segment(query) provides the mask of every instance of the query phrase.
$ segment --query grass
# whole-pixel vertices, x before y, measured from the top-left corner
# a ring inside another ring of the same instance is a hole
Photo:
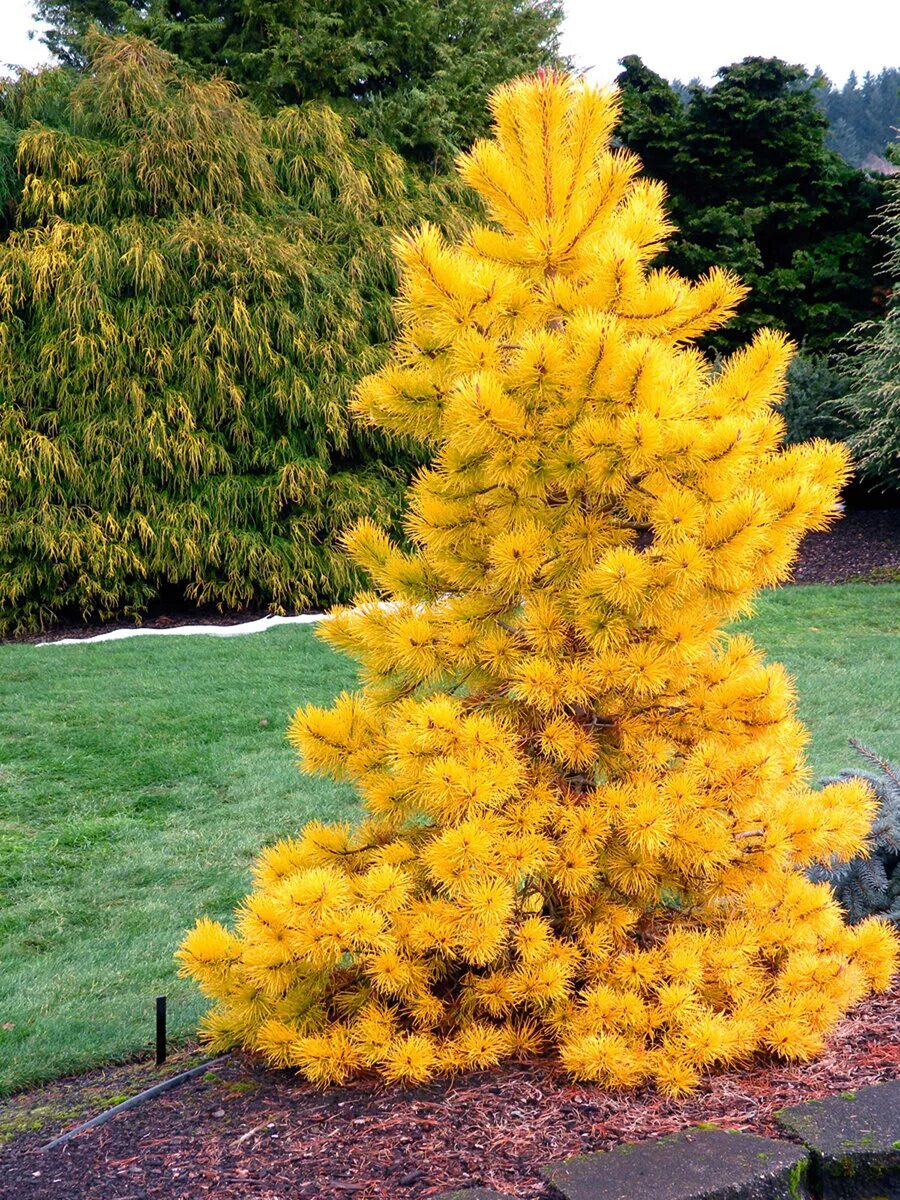
[[[155,994],[169,994],[170,1032],[176,1039],[191,1033],[204,1006],[191,985],[174,977],[171,955],[184,928],[203,912],[226,915],[246,891],[249,865],[260,846],[313,818],[344,819],[356,812],[350,789],[299,775],[283,728],[299,702],[325,702],[354,680],[353,664],[334,655],[303,627],[282,627],[237,639],[171,637],[63,647],[0,645],[0,893],[0,1091],[76,1070],[149,1047]]]
[[[299,775],[282,733],[292,712],[302,702],[323,702],[354,681],[353,665],[331,654],[306,627],[293,626],[237,639],[165,637],[66,647],[0,645],[0,892],[0,1090],[10,1090],[150,1048],[155,994],[168,993],[171,1035],[180,1039],[192,1033],[203,1006],[192,986],[175,978],[171,955],[183,931],[201,912],[226,917],[247,889],[249,864],[260,846],[314,818],[352,818],[356,805],[350,789]],[[852,763],[846,740],[851,733],[900,759],[900,585],[793,588],[764,595],[747,627],[771,656],[785,662],[798,679],[801,715],[812,728],[811,761],[818,774]]]
[[[862,739],[892,761],[900,761],[900,585],[847,584],[839,586],[810,585],[763,593],[757,599],[755,616],[737,627],[750,633],[771,659],[785,663],[795,678],[799,694],[799,713],[812,735],[808,756],[817,776],[848,767],[867,767],[846,744],[850,736]]]

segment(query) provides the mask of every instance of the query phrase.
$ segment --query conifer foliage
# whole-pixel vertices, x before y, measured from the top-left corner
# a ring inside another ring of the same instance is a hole
[[[890,929],[874,919],[848,928],[827,884],[808,880],[805,865],[862,847],[874,811],[870,789],[856,778],[810,789],[790,682],[781,666],[765,664],[746,636],[725,636],[721,625],[747,609],[755,589],[785,578],[802,532],[827,525],[848,466],[844,448],[820,442],[779,450],[783,424],[777,411],[790,350],[783,336],[764,331],[716,372],[690,343],[728,318],[743,293],[736,279],[717,270],[693,284],[650,264],[669,233],[660,185],[637,179],[637,160],[610,147],[616,97],[563,76],[543,73],[500,88],[491,99],[496,134],[460,160],[461,175],[484,199],[490,218],[452,246],[427,225],[402,242],[402,330],[390,364],[359,387],[357,408],[381,428],[422,441],[434,456],[408,493],[411,553],[396,547],[367,519],[346,536],[351,555],[371,575],[372,589],[325,622],[323,637],[362,663],[362,690],[298,712],[290,731],[306,770],[354,781],[367,810],[359,827],[313,824],[262,853],[234,932],[204,917],[179,949],[182,966],[215,1002],[203,1026],[213,1046],[243,1045],[322,1084],[373,1067],[389,1080],[413,1081],[552,1048],[573,1076],[620,1088],[651,1080],[673,1095],[693,1088],[704,1070],[763,1050],[801,1061],[815,1054],[844,1010],[871,989],[887,986],[897,949]]]
[[[563,16],[561,0],[384,0],[376,5],[366,0],[155,0],[35,0],[36,14],[47,23],[44,42],[63,63],[80,64],[85,33],[96,22],[107,32],[137,32],[169,50],[202,74],[220,73],[238,85],[263,111],[270,112],[285,104],[324,102],[353,117],[366,135],[387,143],[408,158],[442,167],[486,129],[485,99],[493,86],[540,64],[560,64],[559,33]]]
[[[884,269],[890,288],[885,313],[880,321],[866,322],[856,327],[848,338],[851,349],[841,364],[848,378],[847,394],[832,406],[850,423],[852,430],[848,441],[860,471],[878,486],[900,490],[900,183],[892,179],[888,201],[881,214],[879,237],[889,247]]]
[[[91,70],[80,82],[55,70],[9,85],[2,102],[9,126],[19,127],[17,226],[0,245],[0,629],[29,628],[49,621],[63,604],[89,615],[137,610],[164,585],[176,586],[200,603],[298,605],[348,598],[357,585],[335,538],[363,513],[395,524],[410,464],[396,446],[352,423],[348,405],[354,381],[378,365],[395,328],[390,305],[396,281],[389,229],[427,216],[440,189],[413,181],[393,152],[353,138],[351,126],[326,107],[288,108],[264,120],[221,79],[197,83],[173,56],[138,38],[94,41]]]
[[[761,324],[784,329],[813,354],[828,353],[853,324],[869,318],[878,306],[873,292],[877,253],[871,236],[873,214],[882,202],[882,182],[848,166],[827,145],[827,121],[816,98],[818,89],[803,67],[774,58],[749,57],[721,69],[712,88],[696,84],[678,91],[634,56],[627,56],[617,82],[622,90],[621,139],[641,158],[648,173],[665,181],[676,229],[668,249],[672,266],[692,278],[714,264],[735,270],[752,289],[745,305],[729,325],[712,333],[709,341],[722,353],[738,348]]]
[[[848,861],[836,861],[827,866],[817,865],[810,870],[811,879],[828,881],[842,906],[850,923],[856,923],[873,914],[880,914],[900,928],[900,768],[891,764],[875,751],[851,738],[850,745],[874,767],[874,771],[843,770],[837,777],[822,780],[824,785],[860,777],[869,784],[877,799],[878,809],[867,842],[864,853]]]

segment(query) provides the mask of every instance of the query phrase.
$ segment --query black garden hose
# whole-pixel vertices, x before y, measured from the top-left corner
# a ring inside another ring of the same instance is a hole
[[[200,1064],[160,1082],[99,1114],[87,1121],[62,1134],[40,1147],[40,1151],[46,1151],[64,1143],[84,1131],[101,1125],[119,1113],[135,1107],[141,1103],[165,1092],[184,1082],[226,1062],[229,1056],[226,1055]]]

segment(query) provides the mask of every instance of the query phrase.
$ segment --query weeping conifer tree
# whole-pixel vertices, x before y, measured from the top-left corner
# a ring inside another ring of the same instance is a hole
[[[495,136],[461,159],[461,176],[484,198],[490,217],[453,246],[427,225],[401,243],[403,329],[390,364],[359,386],[358,409],[380,428],[422,441],[433,457],[409,490],[408,553],[366,519],[347,535],[347,546],[373,587],[324,623],[324,638],[362,663],[362,690],[298,713],[291,730],[305,770],[355,782],[366,813],[360,826],[314,824],[263,852],[234,932],[204,917],[182,943],[181,965],[214,1001],[203,1030],[214,1047],[241,1045],[325,1083],[373,1067],[389,1080],[413,1081],[554,1047],[573,1076],[620,1088],[652,1079],[669,1094],[691,1090],[704,1070],[766,1051],[799,1061],[814,1056],[843,1012],[871,989],[888,986],[897,950],[891,930],[875,919],[848,928],[827,884],[809,881],[803,867],[862,848],[875,805],[866,782],[853,778],[811,790],[790,680],[781,666],[766,664],[747,636],[722,632],[760,587],[785,579],[802,533],[828,525],[848,469],[845,449],[819,441],[782,450],[779,408],[790,350],[783,335],[764,331],[715,370],[691,343],[730,317],[744,289],[719,270],[693,284],[651,264],[670,230],[660,186],[637,177],[637,160],[610,147],[616,98],[565,77],[539,74],[494,93]]]
[[[888,245],[888,255],[884,265],[890,288],[884,316],[880,322],[866,322],[853,329],[846,340],[852,344],[852,353],[845,355],[841,364],[849,384],[848,393],[829,406],[849,422],[851,431],[848,441],[860,471],[878,488],[900,490],[900,181],[890,180],[889,199],[881,214],[880,239]]]
[[[97,37],[92,44],[91,69],[80,82],[57,70],[9,86],[3,98],[8,124],[20,127],[17,155],[20,194],[15,228],[0,247],[0,630],[32,628],[52,620],[61,607],[88,615],[138,611],[166,584],[196,601],[227,605],[303,606],[352,595],[353,571],[334,543],[338,532],[364,513],[395,528],[410,461],[396,442],[354,424],[347,407],[354,381],[379,364],[394,328],[390,302],[395,285],[390,228],[432,213],[437,195],[454,212],[441,187],[413,180],[395,154],[354,137],[350,124],[325,107],[288,108],[264,120],[223,80],[197,81],[171,56],[146,41]]]

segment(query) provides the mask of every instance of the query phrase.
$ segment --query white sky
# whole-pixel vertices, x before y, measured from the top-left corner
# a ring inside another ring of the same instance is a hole
[[[567,14],[563,50],[599,82],[610,81],[618,71],[617,60],[628,54],[637,54],[652,68],[667,78],[711,80],[719,67],[749,55],[775,56],[813,68],[819,64],[836,83],[842,83],[853,68],[861,75],[888,66],[900,66],[900,2],[893,0],[624,0],[622,0],[565,0]],[[34,28],[31,0],[0,0],[0,62],[34,66],[48,57],[37,39],[28,40],[28,31]]]
[[[697,76],[711,83],[718,68],[752,55],[778,58],[803,64],[810,70],[819,65],[834,82],[842,84],[854,68],[859,76],[887,67],[900,67],[900,2],[894,0],[619,0],[564,0],[567,15],[563,49],[600,82],[610,81],[618,73],[617,60],[628,54],[638,54],[649,67],[668,79],[680,78],[684,83]]]
[[[31,0],[0,0],[0,65],[21,65],[33,67],[49,60],[49,55],[37,38],[29,40],[28,33],[37,27],[34,20]]]

